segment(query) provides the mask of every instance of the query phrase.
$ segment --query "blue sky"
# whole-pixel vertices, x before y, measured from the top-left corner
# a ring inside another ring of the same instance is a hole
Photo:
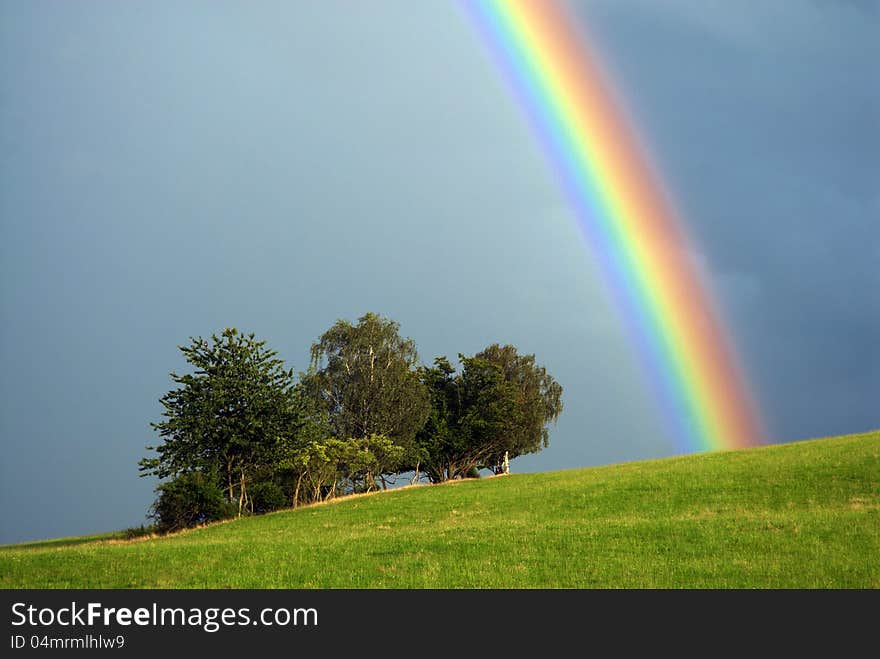
[[[176,346],[229,325],[257,333],[298,371],[306,368],[309,345],[336,320],[374,311],[396,319],[428,363],[437,355],[471,354],[493,342],[509,342],[538,358],[565,388],[565,409],[543,452],[513,461],[513,471],[550,470],[670,455],[675,451],[564,200],[529,129],[463,11],[448,2],[51,2],[2,1],[0,5],[0,342],[1,542],[117,529],[141,523],[156,482],[138,478],[137,462],[156,439],[148,424],[160,417],[159,397],[172,386],[167,373],[184,367]],[[746,2],[599,0],[571,4],[573,16],[588,25],[659,171],[681,208],[776,442],[880,428],[880,270],[880,92],[875,67],[880,58],[880,13],[871,2]]]

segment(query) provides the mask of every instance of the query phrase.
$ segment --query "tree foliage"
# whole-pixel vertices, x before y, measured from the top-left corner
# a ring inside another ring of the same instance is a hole
[[[351,438],[344,440],[329,438],[319,441],[312,441],[302,445],[293,457],[291,470],[295,477],[293,500],[294,507],[306,503],[326,500],[338,494],[374,491],[379,488],[382,475],[396,472],[400,469],[404,455],[404,449],[385,436],[373,434],[365,438]]]
[[[519,355],[515,346],[493,344],[474,356],[473,361],[487,362],[501,369],[503,376],[503,386],[510,402],[512,412],[497,429],[504,437],[503,444],[493,456],[494,464],[498,464],[505,451],[509,451],[511,458],[538,451],[549,446],[549,424],[556,421],[563,410],[562,387],[547,371],[545,367],[537,364],[535,355]]]
[[[445,356],[435,359],[434,368],[421,368],[421,380],[430,391],[431,411],[427,421],[417,438],[423,468],[431,480],[436,482],[464,476],[477,468],[493,468],[501,463],[506,452],[510,458],[540,450],[549,444],[549,424],[557,419],[562,410],[562,388],[542,366],[536,364],[534,355],[519,355],[514,346],[493,344],[472,357],[459,356],[462,368],[458,374]]]
[[[351,492],[368,492],[378,489],[381,475],[397,473],[403,461],[404,449],[385,436],[373,434],[364,438],[352,438],[347,441],[329,440],[338,443],[338,473],[344,488]]]
[[[272,461],[282,440],[303,423],[303,407],[296,397],[293,370],[286,370],[274,351],[265,347],[265,342],[256,340],[253,334],[246,335],[233,328],[226,328],[220,336],[212,335],[210,341],[199,337],[179,348],[194,371],[182,375],[172,372],[170,377],[179,386],[161,397],[164,420],[152,425],[164,441],[161,445],[146,448],[156,451],[158,456],[141,460],[140,468],[143,473],[165,478],[195,471],[217,473],[221,479],[230,501],[237,499],[240,514],[247,502],[247,485],[256,469]]]
[[[328,415],[334,437],[343,440],[382,435],[408,452],[412,450],[416,433],[422,428],[429,411],[428,391],[419,380],[417,370],[418,356],[414,340],[400,337],[398,323],[369,312],[353,324],[345,320],[338,320],[311,348],[311,369],[303,381],[313,397]]]

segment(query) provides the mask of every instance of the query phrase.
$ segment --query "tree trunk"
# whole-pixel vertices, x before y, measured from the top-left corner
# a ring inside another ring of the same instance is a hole
[[[238,505],[238,516],[241,517],[242,511],[244,504],[246,495],[245,478],[245,474],[243,466],[241,470],[240,487],[240,491]]]
[[[418,482],[420,474],[419,467],[420,469],[420,462],[417,462],[416,467],[415,465],[414,475],[410,482],[411,485],[415,485]]]
[[[300,489],[301,484],[303,479],[305,475],[305,472],[303,472],[298,476],[293,497],[293,509],[297,508],[298,504],[298,500]]]

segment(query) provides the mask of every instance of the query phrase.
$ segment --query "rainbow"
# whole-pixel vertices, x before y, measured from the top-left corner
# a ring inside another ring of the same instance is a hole
[[[765,441],[763,426],[708,288],[703,285],[686,235],[659,180],[654,176],[595,56],[573,27],[574,21],[552,0],[461,0],[515,92],[560,179],[582,233],[598,258],[603,276],[624,319],[624,324],[681,452],[742,448]]]

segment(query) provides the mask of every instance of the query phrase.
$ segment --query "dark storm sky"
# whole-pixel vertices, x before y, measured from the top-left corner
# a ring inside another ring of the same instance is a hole
[[[156,483],[136,474],[172,370],[184,368],[176,345],[231,325],[256,333],[300,371],[306,367],[309,344],[334,321],[376,311],[397,320],[428,363],[436,355],[470,354],[497,340],[534,354],[565,387],[565,410],[544,452],[515,460],[513,471],[550,470],[669,455],[674,450],[565,202],[526,123],[462,10],[448,2],[2,2],[0,6],[0,299],[3,368],[0,372],[0,542],[111,530],[141,523]],[[703,0],[597,0],[572,4],[573,15],[588,25],[651,154],[691,231],[775,442],[880,428],[880,78],[880,12],[872,1],[727,2]]]

